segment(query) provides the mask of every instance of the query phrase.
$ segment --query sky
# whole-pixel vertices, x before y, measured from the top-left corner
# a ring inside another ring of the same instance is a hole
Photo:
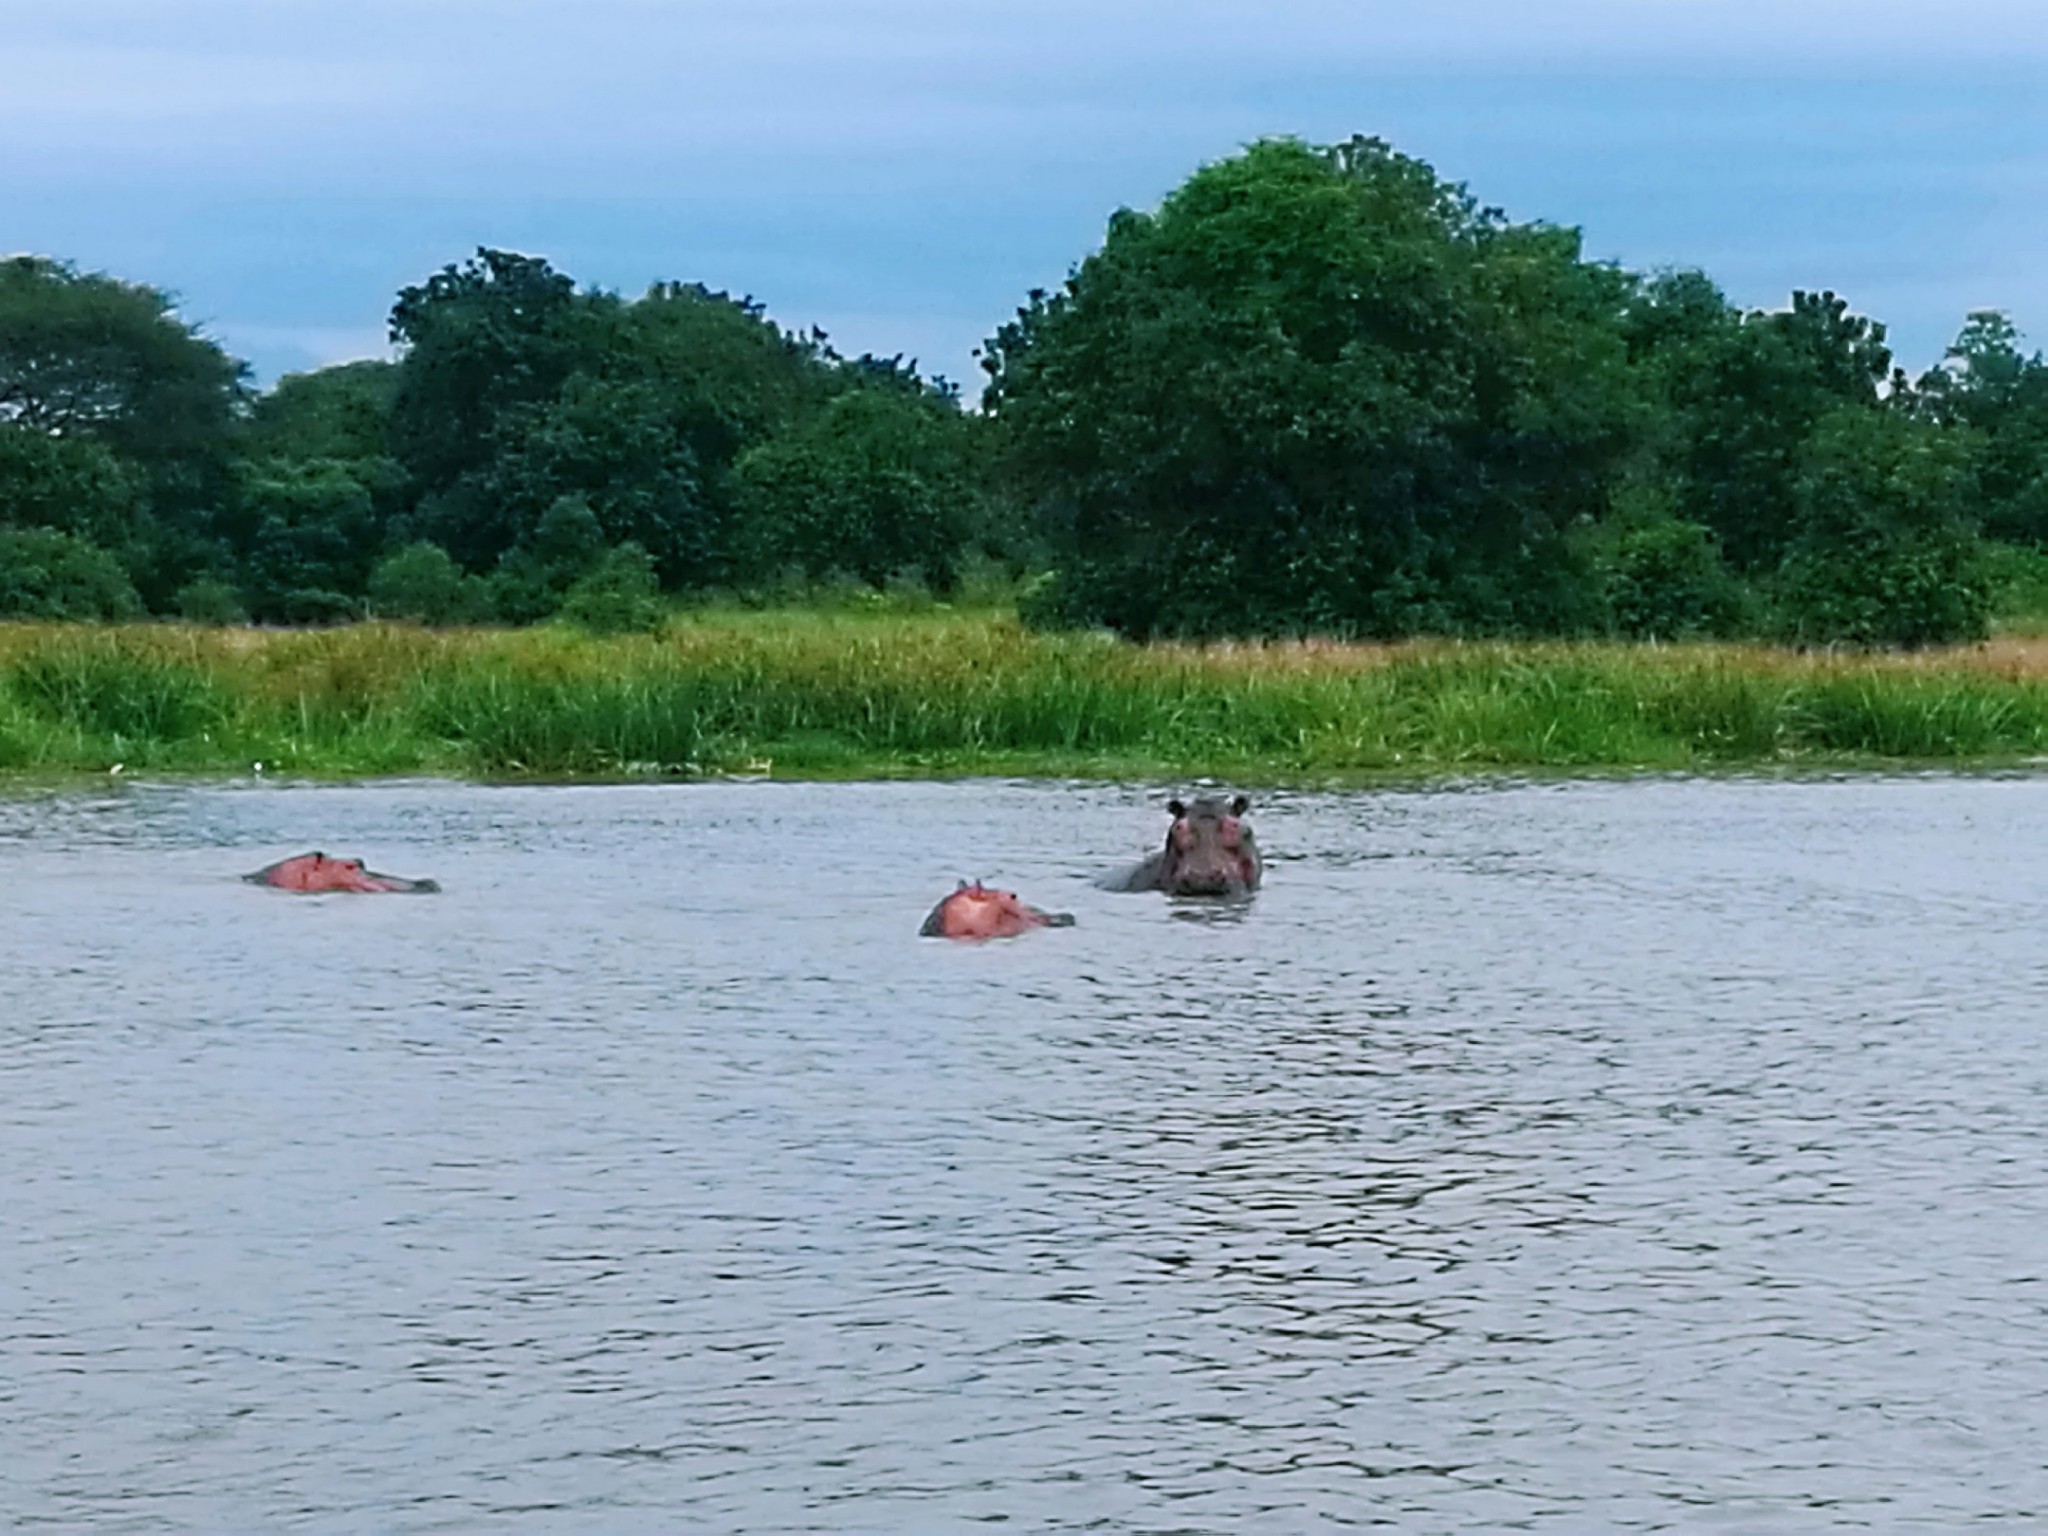
[[[2025,0],[939,0],[0,0],[0,252],[33,251],[174,292],[184,315],[271,381],[284,372],[388,352],[383,324],[396,291],[487,245],[542,255],[586,285],[636,295],[654,280],[696,281],[759,299],[782,325],[823,328],[842,351],[905,355],[979,393],[975,348],[1037,287],[1055,287],[1099,242],[1112,211],[1152,207],[1194,170],[1270,133],[1323,142],[1376,134],[1514,217],[1579,227],[1588,256],[1636,268],[1701,267],[1742,306],[1782,307],[1793,288],[1832,288],[1888,326],[1899,360],[1916,372],[1938,361],[1970,309],[2006,309],[2034,348],[2048,342],[2048,3]]]

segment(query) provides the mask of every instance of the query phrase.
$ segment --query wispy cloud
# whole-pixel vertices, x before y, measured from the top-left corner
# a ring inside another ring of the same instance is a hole
[[[1890,317],[1904,344],[1934,353],[1961,316],[1935,313],[1936,293],[1989,290],[2048,330],[2048,275],[2011,255],[2048,243],[2048,214],[2026,169],[2048,157],[2048,31],[2035,0],[1774,0],[1352,0],[1120,0],[1039,0],[1029,7],[957,0],[190,0],[57,0],[11,7],[0,66],[0,201],[8,239],[173,287],[272,370],[290,333],[371,332],[397,286],[483,241],[543,251],[583,278],[632,291],[656,276],[696,277],[758,293],[786,320],[866,335],[900,324],[900,348],[965,379],[974,346],[1032,284],[1053,282],[1092,245],[1114,206],[1152,203],[1193,168],[1262,133],[1381,133],[1515,214],[1584,225],[1592,252],[1636,263],[1703,262],[1743,298],[1818,278],[1912,307]]]

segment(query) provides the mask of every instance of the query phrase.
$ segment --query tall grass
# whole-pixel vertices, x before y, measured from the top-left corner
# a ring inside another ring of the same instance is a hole
[[[1262,781],[1481,768],[1684,768],[1777,761],[1998,761],[2032,756],[2048,745],[2048,668],[1995,648],[1919,657],[1825,657],[1737,646],[1322,644],[1133,647],[1099,635],[1033,635],[1002,615],[729,611],[675,619],[658,635],[600,639],[564,630],[441,633],[381,624],[310,633],[129,627],[0,626],[0,768],[52,772],[110,768],[352,774],[426,772],[487,776],[606,777],[754,770],[808,777],[998,772],[1094,775],[1213,774]]]

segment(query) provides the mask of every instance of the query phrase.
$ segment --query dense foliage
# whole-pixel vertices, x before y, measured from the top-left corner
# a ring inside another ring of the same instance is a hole
[[[1037,292],[988,343],[982,413],[899,359],[841,357],[821,333],[782,329],[753,300],[667,282],[634,299],[587,289],[536,256],[486,249],[399,292],[388,319],[396,358],[288,376],[263,392],[161,292],[35,256],[0,261],[0,614],[104,619],[145,611],[212,623],[318,624],[374,615],[437,625],[562,619],[598,631],[650,628],[679,594],[775,592],[816,583],[914,584],[943,595],[977,557],[1033,577],[1024,606],[1035,623],[1103,625],[1129,636],[1516,634],[1691,638],[1767,635],[1809,644],[1922,645],[1982,634],[1992,589],[2048,546],[2048,366],[1999,312],[1971,314],[1944,364],[1915,381],[1894,366],[1883,328],[1832,293],[1795,293],[1783,311],[1740,311],[1700,272],[1637,274],[1586,259],[1573,229],[1513,221],[1380,140],[1325,146],[1271,139],[1196,172],[1153,213],[1122,211],[1057,292]]]

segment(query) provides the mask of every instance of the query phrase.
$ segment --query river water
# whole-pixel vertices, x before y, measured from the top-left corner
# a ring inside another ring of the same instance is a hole
[[[1529,784],[1267,795],[1255,809],[1268,886],[1238,907],[1103,892],[1087,882],[1162,834],[1164,786],[1012,784],[602,787],[139,785],[0,797],[0,1501],[19,1531],[166,1532],[1100,1532],[2037,1530],[2048,1526],[2047,779],[1922,777]],[[975,947],[915,938],[924,911],[960,877],[988,875],[1078,924]],[[297,897],[242,885],[236,873],[313,846],[443,882],[437,897]]]

